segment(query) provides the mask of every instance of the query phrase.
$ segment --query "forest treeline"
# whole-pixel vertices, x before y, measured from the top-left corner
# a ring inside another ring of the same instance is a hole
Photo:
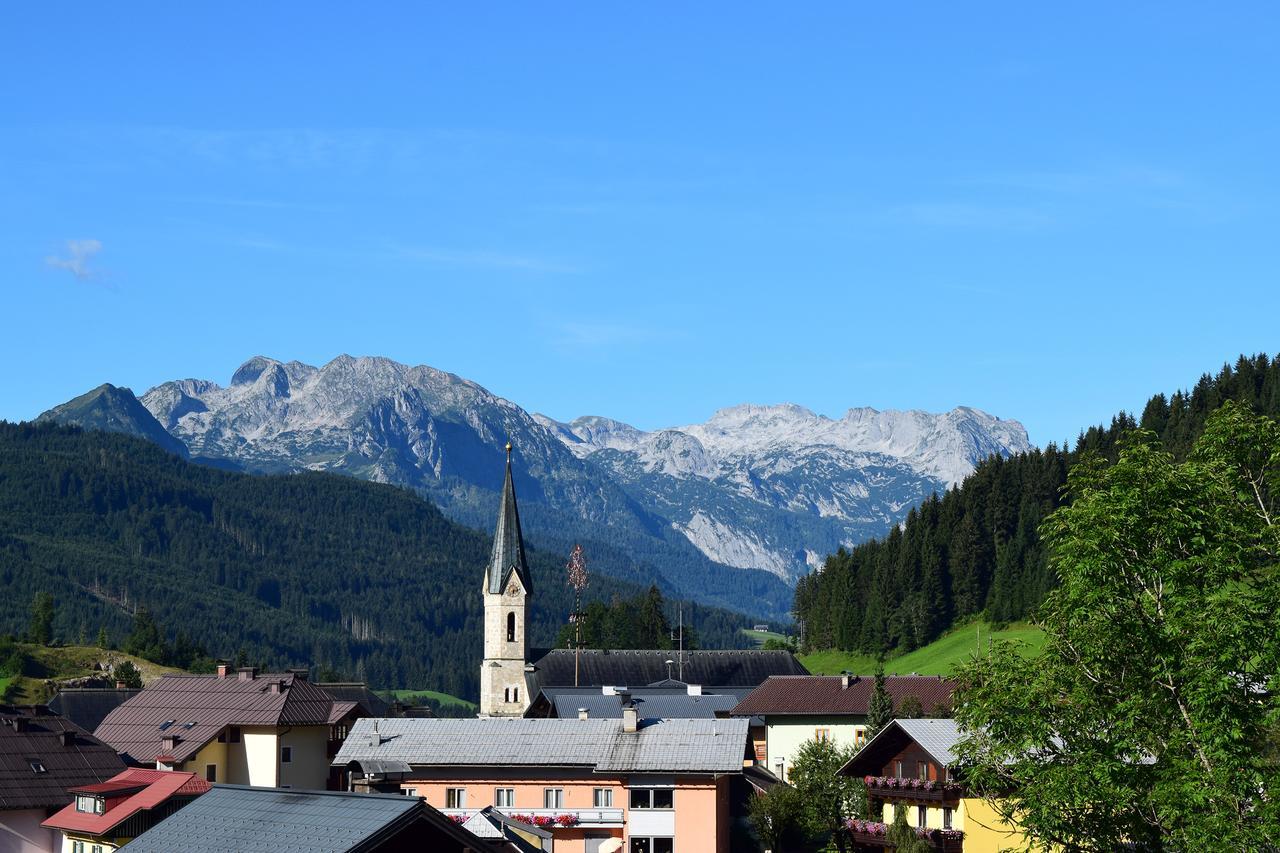
[[[33,595],[48,591],[55,603],[52,630],[55,641],[72,642],[101,637],[116,646],[134,634],[137,613],[144,608],[163,633],[157,640],[171,650],[185,649],[272,667],[311,666],[348,677],[364,678],[378,688],[427,688],[474,700],[477,695],[481,645],[481,577],[490,552],[490,536],[449,521],[434,506],[405,489],[320,473],[262,476],[220,471],[182,460],[139,438],[52,425],[0,423],[0,633],[18,634],[29,625]],[[529,551],[535,586],[530,629],[531,646],[550,646],[573,608],[562,556]],[[666,600],[668,619],[682,606],[706,647],[740,647],[748,642],[738,631],[749,620],[732,612]],[[640,597],[645,587],[596,574],[588,591],[587,602]]]
[[[797,585],[794,610],[808,648],[831,648],[875,654],[911,650],[932,641],[956,623],[978,614],[998,623],[1029,617],[1055,583],[1038,533],[1042,520],[1070,497],[1062,494],[1069,469],[1089,451],[1114,459],[1121,436],[1137,427],[1155,432],[1174,455],[1183,458],[1202,431],[1208,415],[1230,399],[1271,417],[1280,416],[1280,358],[1259,354],[1224,366],[1216,375],[1204,374],[1191,390],[1152,396],[1138,417],[1122,411],[1108,424],[1085,429],[1071,446],[1053,444],[1008,458],[993,457],[981,463],[965,481],[941,496],[934,495],[908,514],[906,521],[884,537],[829,555],[822,570],[808,574]]]

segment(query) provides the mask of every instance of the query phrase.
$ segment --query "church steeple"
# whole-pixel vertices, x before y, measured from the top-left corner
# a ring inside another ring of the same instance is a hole
[[[524,550],[512,473],[511,456],[512,446],[509,441],[506,445],[506,473],[497,525],[495,531],[493,548],[486,575],[486,587],[488,592],[497,594],[503,591],[512,573],[517,575],[526,595],[532,593],[531,574],[528,568]]]
[[[525,669],[527,658],[526,631],[529,597],[532,591],[531,576],[524,552],[511,466],[511,446],[508,442],[506,473],[491,557],[486,568],[483,590],[484,614],[484,655],[481,671],[480,716],[521,717],[530,701]]]

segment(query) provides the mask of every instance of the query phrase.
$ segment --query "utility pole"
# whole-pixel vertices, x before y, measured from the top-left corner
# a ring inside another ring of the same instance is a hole
[[[580,674],[580,653],[582,646],[582,625],[585,617],[581,605],[581,595],[590,582],[586,566],[586,559],[580,544],[575,544],[566,567],[567,571],[567,583],[575,591],[574,610],[570,617],[575,627],[574,637],[575,665],[574,687],[579,686]]]

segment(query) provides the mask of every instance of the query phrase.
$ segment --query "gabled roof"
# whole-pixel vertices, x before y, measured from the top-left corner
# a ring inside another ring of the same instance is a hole
[[[43,826],[101,836],[139,812],[156,808],[173,797],[194,797],[210,790],[211,784],[192,773],[134,768],[129,768],[104,783],[70,788],[69,793],[97,795],[106,799],[108,807],[102,815],[77,812],[74,801],[43,822]]]
[[[325,725],[330,723],[337,704],[327,692],[292,673],[284,673],[242,678],[235,675],[165,675],[110,713],[95,731],[95,735],[138,763],[149,763],[165,752],[179,763],[191,757],[229,725],[244,726]],[[174,735],[177,740],[171,750],[165,747],[163,737]],[[347,703],[347,713],[354,707]]]
[[[511,466],[510,445],[507,446],[507,466],[498,519],[495,530],[492,554],[486,573],[486,587],[489,593],[499,594],[504,590],[512,572],[518,576],[526,594],[532,594],[531,574],[526,561],[520,526]]]
[[[103,782],[124,769],[124,764],[111,746],[103,743],[70,721],[51,713],[43,706],[0,706],[0,809],[56,808],[71,802],[68,787]]]
[[[654,721],[641,726],[636,732],[625,732],[621,719],[367,719],[358,720],[332,763],[336,766],[358,765],[371,760],[404,762],[414,767],[576,767],[599,772],[622,773],[741,773],[749,725],[747,719],[687,719]]]
[[[366,714],[379,717],[388,715],[391,706],[386,700],[379,696],[363,682],[314,682],[322,689],[336,700],[357,703]]]
[[[807,675],[808,671],[790,652],[783,650],[698,650],[679,653],[673,650],[584,650],[580,653],[578,686],[600,686],[609,685],[638,687],[662,681],[680,671],[684,683],[704,685],[708,688],[725,687],[755,687],[774,675]],[[574,686],[574,650],[556,649],[547,652],[534,662],[534,679],[539,689]],[[666,662],[682,658],[682,664],[675,663],[669,668]]]
[[[942,767],[951,767],[956,759],[954,748],[963,737],[955,720],[946,718],[928,719],[894,719],[864,745],[862,749],[838,771],[841,775],[861,776],[877,774],[886,762],[913,741]]]
[[[434,846],[422,849],[459,851],[468,848],[478,851],[498,850],[492,843],[470,834],[417,797],[325,791],[299,791],[231,785],[215,785],[212,790],[135,839],[127,846],[131,853],[228,853],[358,853],[379,849],[384,843],[395,844],[402,831],[405,845],[419,841],[412,831],[416,822],[428,825]]]
[[[774,676],[767,680],[744,698],[733,710],[734,715],[842,715],[863,716],[867,714],[875,683],[874,676],[850,676],[847,688],[841,676]],[[940,707],[948,707],[955,682],[935,676],[885,676],[886,689],[897,708],[907,696],[919,698],[924,713],[930,714]]]
[[[67,688],[63,687],[48,703],[50,710],[70,720],[90,733],[96,729],[110,712],[140,692],[141,688],[116,688],[112,687],[92,688]]]

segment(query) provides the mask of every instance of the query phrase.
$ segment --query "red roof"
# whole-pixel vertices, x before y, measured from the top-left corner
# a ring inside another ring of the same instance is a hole
[[[165,675],[109,713],[94,734],[136,763],[148,764],[167,754],[176,762],[187,761],[228,726],[327,725],[341,717],[331,718],[337,704],[350,712],[356,707],[349,703],[338,703],[321,688],[292,674],[265,674],[241,678],[233,673],[224,678],[216,675]],[[167,736],[175,738],[172,744],[164,743]]]
[[[873,676],[850,676],[846,688],[842,676],[772,676],[741,700],[731,713],[736,716],[809,715],[833,715],[866,716],[876,680]],[[919,699],[924,714],[931,714],[940,706],[949,707],[954,683],[938,676],[885,676],[886,689],[897,709],[908,695]]]
[[[141,811],[155,808],[175,796],[194,796],[205,793],[213,786],[190,772],[167,771],[132,768],[126,770],[104,783],[76,788],[71,792],[105,795],[107,809],[103,815],[78,812],[74,802],[60,810],[41,824],[46,827],[101,836],[106,834],[119,824]],[[132,795],[111,797],[113,791],[121,796],[132,790]]]

